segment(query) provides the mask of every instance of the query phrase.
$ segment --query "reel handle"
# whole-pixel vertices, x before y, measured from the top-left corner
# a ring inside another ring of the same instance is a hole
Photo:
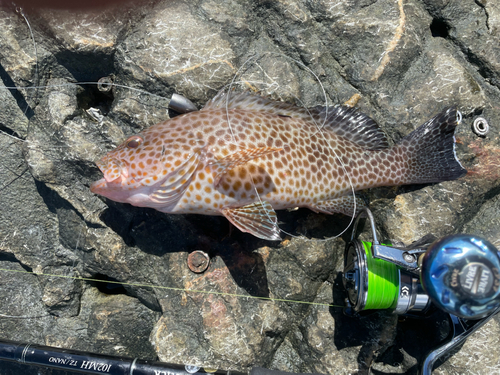
[[[500,306],[500,257],[497,249],[488,241],[476,236],[460,234],[447,236],[433,243],[423,257],[421,269],[421,282],[426,292],[434,304],[441,309],[449,313],[465,319],[480,319],[489,315]]]

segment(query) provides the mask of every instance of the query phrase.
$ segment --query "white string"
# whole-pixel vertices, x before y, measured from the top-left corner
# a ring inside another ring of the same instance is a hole
[[[328,141],[323,132],[323,129],[327,121],[329,105],[325,88],[317,75],[308,67],[301,62],[297,60],[279,53],[269,52],[252,56],[243,63],[233,77],[229,85],[223,88],[222,91],[228,86],[228,91],[225,104],[227,123],[232,137],[233,142],[236,146],[241,147],[237,142],[231,123],[231,119],[229,113],[229,102],[233,86],[238,83],[266,83],[261,81],[235,81],[248,64],[259,59],[265,55],[276,55],[290,60],[310,73],[319,84],[325,101],[325,106],[323,124],[317,124],[310,111],[306,109],[311,116],[311,121],[318,127],[318,133],[314,133],[311,137],[319,133],[327,143]],[[72,83],[48,85],[38,85],[26,87],[15,86],[13,87],[5,87],[6,89],[27,90],[46,88],[63,87],[67,87],[79,85],[103,85],[124,88],[136,92],[167,100],[168,99],[141,89],[134,88],[129,86],[112,83],[92,82],[80,82]],[[337,235],[317,240],[324,241],[336,238],[345,233],[353,222],[357,209],[356,194],[352,179],[342,159],[334,148],[330,145],[330,149],[332,150],[342,169],[347,177],[353,198],[354,206],[350,222],[344,230]],[[263,204],[263,202],[252,178],[252,183],[260,203]],[[287,235],[294,237],[303,237],[301,236],[296,236],[280,228],[280,231]],[[4,134],[18,141],[24,141],[5,132],[0,130]],[[286,91],[290,94],[302,105],[302,101],[290,92]],[[70,146],[53,146],[52,147],[66,148]],[[262,67],[255,62],[256,66],[263,71]],[[272,217],[266,212],[270,221]],[[35,73],[38,75],[38,68]]]
[[[231,124],[231,120],[229,114],[229,102],[232,89],[236,79],[246,65],[249,64],[252,59],[255,60],[265,55],[277,55],[289,59],[302,67],[311,74],[320,85],[325,102],[325,109],[323,123],[320,125],[317,124],[310,111],[306,109],[310,115],[312,120],[317,127],[319,132],[328,145],[328,141],[322,130],[327,122],[329,105],[328,104],[328,99],[326,92],[322,83],[318,76],[308,67],[301,62],[288,56],[278,53],[272,52],[268,52],[263,54],[259,54],[249,57],[236,72],[229,86],[225,104],[227,123],[233,139],[234,144],[240,147],[237,143]],[[357,209],[356,195],[354,186],[351,177],[346,168],[346,167],[341,158],[333,147],[329,145],[344,172],[347,177],[352,194],[354,203],[353,210],[350,221],[346,228],[336,235],[322,239],[316,239],[319,241],[325,241],[340,237],[347,231],[354,221]],[[257,190],[253,177],[251,177],[253,186],[260,203],[264,208],[263,202]],[[279,230],[286,235],[297,238],[302,236],[296,236],[281,229]],[[289,93],[297,100],[303,105],[302,101],[290,92]],[[265,210],[269,220],[272,221],[269,211]],[[256,64],[262,71],[263,69],[257,63]],[[315,135],[315,132],[311,137]]]

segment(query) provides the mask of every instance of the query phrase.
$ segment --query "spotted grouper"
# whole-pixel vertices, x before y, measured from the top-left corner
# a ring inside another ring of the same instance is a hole
[[[220,92],[202,110],[185,114],[159,123],[128,139],[96,163],[105,176],[91,185],[91,191],[115,201],[142,207],[151,207],[165,213],[222,215],[241,230],[263,239],[280,240],[275,210],[299,207],[306,207],[316,212],[354,214],[364,204],[352,192],[374,187],[438,182],[456,179],[467,172],[456,158],[454,132],[458,123],[456,108],[448,108],[418,128],[395,145],[390,148],[385,135],[372,119],[352,108],[343,106],[329,107],[302,108],[247,93],[227,94]]]

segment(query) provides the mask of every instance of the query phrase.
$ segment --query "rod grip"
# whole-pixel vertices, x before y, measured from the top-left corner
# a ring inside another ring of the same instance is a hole
[[[191,371],[186,371],[190,366],[171,364],[155,361],[143,360],[114,356],[110,356],[80,351],[57,348],[32,344],[23,344],[11,341],[4,341],[0,343],[0,359],[27,364],[90,374],[123,375],[190,375]],[[243,375],[242,373],[219,370],[213,371],[206,371],[202,368],[197,368],[193,372],[200,374],[229,375]]]

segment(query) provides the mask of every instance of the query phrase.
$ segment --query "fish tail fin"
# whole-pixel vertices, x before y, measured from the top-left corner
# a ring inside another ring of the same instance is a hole
[[[405,161],[405,170],[403,174],[405,175],[405,184],[442,182],[457,179],[467,173],[457,158],[455,151],[455,139],[454,135],[456,127],[458,124],[458,113],[456,107],[452,107],[446,109],[425,123],[401,140],[395,148],[396,153],[402,156]]]

